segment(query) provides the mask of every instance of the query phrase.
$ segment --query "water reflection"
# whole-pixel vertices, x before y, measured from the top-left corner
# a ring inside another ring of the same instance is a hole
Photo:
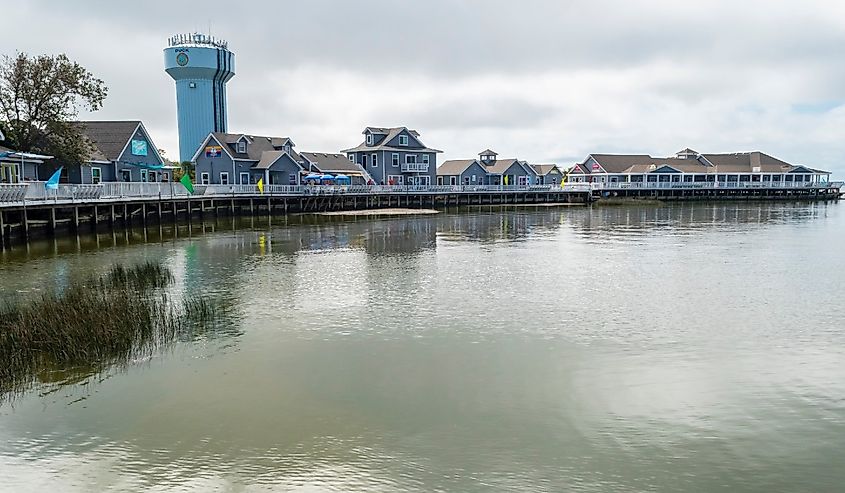
[[[357,220],[302,218],[213,222],[142,238],[137,232],[93,247],[90,237],[64,251],[63,241],[4,252],[0,281],[4,295],[96,270],[113,262],[161,258],[175,271],[180,292],[204,292],[225,300],[232,305],[231,333],[186,342],[161,355],[125,369],[82,392],[76,385],[0,408],[0,490],[177,490],[431,491],[834,490],[845,481],[839,466],[845,422],[845,337],[841,322],[845,312],[838,286],[845,264],[839,251],[845,218],[838,205],[746,203],[489,211],[395,219]]]

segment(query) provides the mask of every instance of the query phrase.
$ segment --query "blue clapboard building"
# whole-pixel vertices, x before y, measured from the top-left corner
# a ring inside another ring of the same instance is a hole
[[[168,41],[168,47],[164,50],[165,70],[175,81],[176,87],[180,161],[190,161],[202,143],[211,132],[227,132],[226,84],[235,75],[234,54],[228,50],[227,42],[204,34],[193,33],[172,36]]]

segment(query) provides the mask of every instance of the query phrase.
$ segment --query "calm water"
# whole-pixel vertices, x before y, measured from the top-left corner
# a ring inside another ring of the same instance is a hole
[[[0,294],[24,295],[121,261],[162,259],[178,274],[178,289],[227,298],[236,308],[232,327],[178,344],[164,354],[67,385],[47,384],[0,407],[0,491],[175,491],[841,491],[845,482],[845,305],[840,289],[845,275],[845,208],[838,204],[684,204],[667,207],[574,208],[453,214],[414,218],[269,224],[264,220],[177,231],[109,235],[33,245],[0,254]]]

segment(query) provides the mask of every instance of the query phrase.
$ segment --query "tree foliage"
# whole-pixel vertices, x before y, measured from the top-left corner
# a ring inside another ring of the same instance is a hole
[[[90,151],[90,143],[81,138],[79,127],[72,123],[82,108],[92,112],[100,109],[107,95],[107,88],[102,80],[95,77],[86,69],[63,54],[54,56],[46,55],[31,56],[19,52],[15,57],[4,56],[0,62],[0,121],[7,140],[5,144],[25,152],[45,153],[55,156],[64,164],[77,164],[85,161]]]

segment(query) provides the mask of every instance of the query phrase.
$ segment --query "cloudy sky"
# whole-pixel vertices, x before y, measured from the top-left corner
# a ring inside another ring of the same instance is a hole
[[[833,1],[722,0],[690,1],[443,0],[173,1],[148,0],[144,2],[3,0],[0,52],[66,53],[105,81],[111,91],[104,108],[87,119],[142,119],[158,145],[172,158],[178,157],[174,85],[163,69],[163,49],[170,34],[202,30],[227,39],[236,56],[237,75],[229,84],[229,131],[293,137],[298,150],[329,152],[359,144],[364,126],[408,126],[419,130],[426,145],[445,150],[441,159],[473,157],[488,146],[503,155],[535,162],[573,163],[591,152],[624,152],[669,155],[684,147],[710,152],[761,150],[787,160],[833,170],[842,178],[845,168],[845,3]]]

